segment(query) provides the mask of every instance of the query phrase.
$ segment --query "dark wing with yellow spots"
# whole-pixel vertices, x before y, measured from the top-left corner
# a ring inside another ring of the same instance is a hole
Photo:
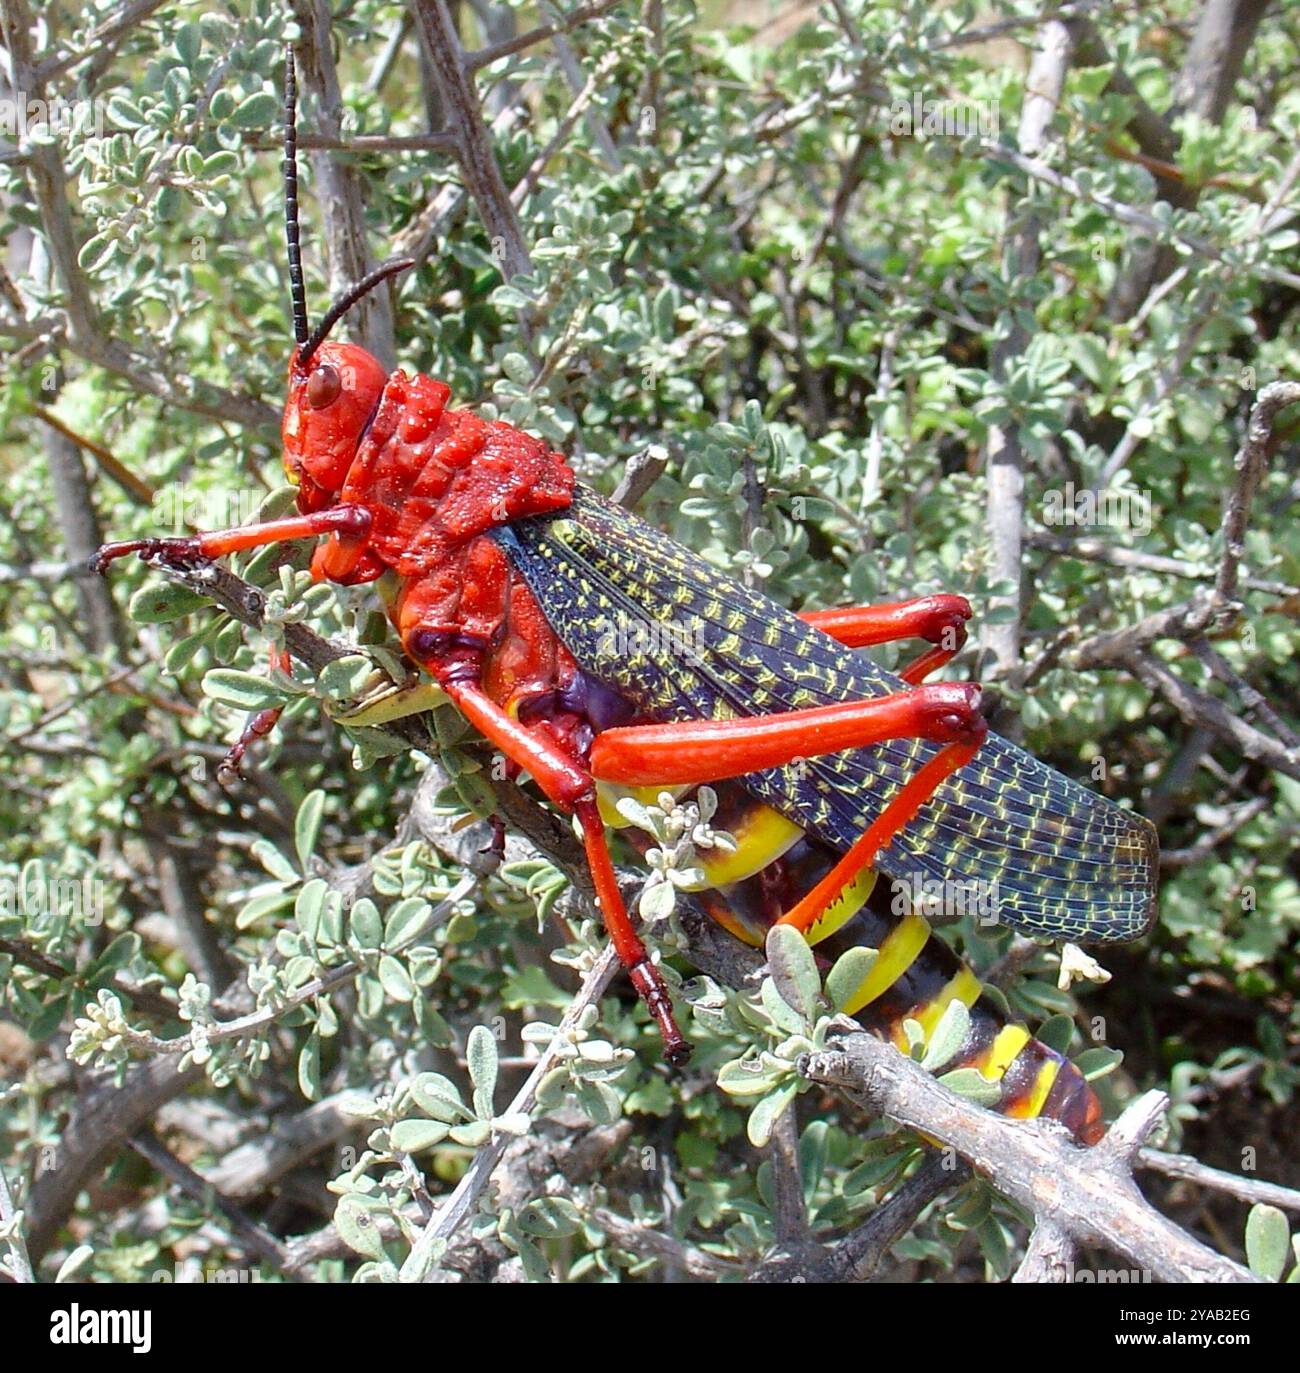
[[[664,721],[761,715],[906,690],[905,683],[720,571],[621,508],[579,486],[572,507],[560,514],[521,521],[493,533],[527,581],[549,622],[584,670],[619,692],[646,718]],[[1148,821],[1105,800],[992,733],[972,762],[952,776],[878,857],[877,867],[896,882],[965,882],[1000,922],[1031,934],[1092,942],[1132,939],[1146,932],[1154,918],[1158,842]],[[808,831],[844,852],[938,746],[901,740],[745,776],[746,789]]]

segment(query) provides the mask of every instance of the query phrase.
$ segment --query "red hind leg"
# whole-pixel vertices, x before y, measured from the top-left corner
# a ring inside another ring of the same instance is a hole
[[[966,624],[972,614],[969,602],[961,596],[940,594],[896,603],[800,612],[800,619],[828,634],[846,647],[857,648],[915,637],[923,639],[937,646],[923,654],[900,674],[908,683],[917,684],[952,658],[966,643]]]
[[[763,717],[617,728],[601,733],[592,746],[592,773],[599,779],[633,785],[702,783],[789,764],[799,759],[897,739],[922,738],[947,745],[908,780],[841,860],[781,921],[807,932],[845,888],[919,811],[945,779],[973,758],[988,730],[978,711],[979,688],[969,684],[941,684],[858,702],[848,702]]]
[[[973,758],[984,738],[983,730],[976,738],[948,744],[911,778],[824,878],[793,907],[782,915],[778,923],[794,925],[802,934],[811,929],[842,892],[862,871],[873,863],[877,855],[918,812],[945,780]]]
[[[765,716],[621,727],[605,730],[594,741],[591,754],[591,772],[598,780],[645,786],[707,783],[789,764],[795,760],[873,745],[889,740],[921,738],[944,744],[983,736],[986,727],[978,712],[980,691],[977,685],[942,683],[859,701],[850,701]]]
[[[578,803],[576,813],[582,828],[588,864],[609,936],[630,980],[658,1026],[664,1045],[664,1056],[673,1064],[682,1065],[690,1058],[691,1046],[683,1037],[675,1021],[670,996],[627,912],[610,857],[604,828],[594,799]]]

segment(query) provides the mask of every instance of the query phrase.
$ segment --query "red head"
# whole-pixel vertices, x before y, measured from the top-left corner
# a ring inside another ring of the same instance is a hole
[[[289,367],[288,392],[282,427],[284,467],[291,483],[300,487],[300,508],[315,510],[331,503],[342,487],[365,430],[378,405],[388,375],[371,353],[356,345],[328,341],[320,345],[304,367],[299,361],[302,350],[296,348]]]

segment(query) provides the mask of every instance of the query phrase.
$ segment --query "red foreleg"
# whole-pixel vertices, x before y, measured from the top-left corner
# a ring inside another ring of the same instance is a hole
[[[530,773],[550,800],[565,811],[576,814],[582,829],[586,856],[605,926],[619,959],[661,1031],[666,1059],[675,1064],[684,1063],[692,1050],[674,1021],[670,995],[630,918],[617,881],[595,799],[593,778],[555,745],[505,713],[474,681],[448,679],[440,682],[449,697],[470,722],[512,762]]]
[[[239,736],[218,767],[218,780],[224,783],[242,776],[242,762],[249,747],[256,740],[268,737],[274,730],[283,712],[284,707],[274,707],[250,713]],[[291,671],[291,659],[286,649],[273,647],[270,651],[270,665],[272,669],[278,668],[287,674]]]
[[[331,545],[340,545],[334,556],[351,566],[364,543],[370,527],[370,513],[364,507],[343,505],[326,511],[191,536],[142,539],[105,544],[94,557],[94,569],[103,576],[115,560],[135,553],[144,558],[158,557],[179,567],[192,567],[235,552],[272,544],[333,534]],[[282,707],[253,713],[217,770],[219,779],[225,781],[241,775],[242,760],[253,741],[271,735],[282,713]],[[289,672],[289,657],[283,650],[272,650],[271,662]]]
[[[917,637],[937,646],[925,652],[899,675],[914,686],[949,660],[966,644],[966,625],[972,614],[969,602],[961,596],[940,594],[896,603],[801,612],[799,617],[851,649]]]
[[[325,511],[192,536],[139,539],[106,544],[95,554],[94,569],[103,575],[112,562],[124,556],[159,557],[182,566],[192,566],[236,552],[271,544],[335,533],[343,541],[363,541],[370,529],[370,513],[363,506],[341,505]]]

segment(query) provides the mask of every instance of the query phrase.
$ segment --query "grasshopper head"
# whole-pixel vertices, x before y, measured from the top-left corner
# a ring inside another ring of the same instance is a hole
[[[300,361],[302,350],[296,349],[290,363],[288,393],[282,425],[283,459],[288,480],[299,488],[301,508],[315,510],[331,503],[342,487],[365,430],[377,406],[386,380],[386,371],[370,353],[356,345],[328,341],[320,345],[304,365]]]

